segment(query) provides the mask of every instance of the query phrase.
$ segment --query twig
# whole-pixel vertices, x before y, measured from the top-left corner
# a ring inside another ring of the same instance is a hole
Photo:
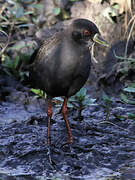
[[[99,122],[99,124],[107,123],[115,126],[118,127],[118,128],[128,132],[130,131],[121,127],[116,124],[113,123],[109,121],[104,120],[106,121]]]
[[[127,49],[129,40],[131,36],[131,34],[133,31],[134,26],[135,24],[135,20],[134,20],[129,33],[126,44],[125,52],[124,57],[128,56],[127,55]],[[134,15],[134,17],[135,17],[135,16]]]
[[[119,56],[116,55],[115,51],[113,51],[114,56],[118,59],[122,60],[133,61],[134,63],[135,59],[135,58],[130,58]]]
[[[98,62],[94,56],[94,45],[96,44],[93,44],[91,48],[88,49],[91,51],[92,58],[95,63],[99,63]]]
[[[110,106],[109,104],[106,108],[107,115],[106,116],[105,121],[108,121],[110,116]]]
[[[0,53],[0,57],[2,55],[8,46],[10,42],[13,28],[14,28],[14,21],[11,26],[11,28],[8,36],[8,40],[6,44],[3,48]]]
[[[50,164],[52,165],[53,164],[52,161],[51,156],[50,147],[47,147],[47,152],[48,150],[47,154],[49,159]]]
[[[0,10],[0,16],[6,8],[7,4],[4,4]]]

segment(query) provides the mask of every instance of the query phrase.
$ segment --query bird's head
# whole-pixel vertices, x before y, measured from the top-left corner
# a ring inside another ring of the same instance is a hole
[[[72,37],[77,43],[88,46],[89,47],[95,42],[102,45],[107,46],[108,46],[108,43],[102,38],[98,29],[96,25],[92,22],[86,19],[77,19],[73,21],[72,26]]]

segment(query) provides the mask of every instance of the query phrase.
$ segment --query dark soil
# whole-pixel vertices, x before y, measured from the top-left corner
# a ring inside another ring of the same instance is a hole
[[[74,139],[73,145],[64,145],[67,141],[67,136],[65,124],[62,117],[58,112],[58,108],[54,107],[54,112],[53,119],[51,123],[51,157],[54,165],[50,164],[48,153],[48,148],[46,143],[47,133],[47,116],[45,112],[46,104],[42,99],[35,99],[33,95],[24,87],[18,82],[14,80],[14,79],[3,74],[1,76],[1,85],[2,83],[2,79],[7,79],[7,83],[2,85],[1,95],[2,99],[0,107],[0,160],[1,158],[0,167],[0,171],[2,179],[10,179],[9,174],[12,179],[36,179],[40,176],[44,177],[44,179],[58,177],[61,179],[84,179],[82,178],[91,179],[100,179],[114,175],[116,180],[120,175],[117,173],[121,167],[135,160],[135,124],[133,120],[127,118],[126,119],[128,113],[134,113],[134,106],[124,104],[118,99],[113,99],[110,110],[111,113],[108,121],[104,121],[106,117],[106,112],[104,106],[104,102],[100,101],[99,100],[98,105],[88,107],[83,110],[81,119],[77,118],[77,112],[69,108],[68,116]],[[115,118],[123,115],[125,119],[122,120]]]

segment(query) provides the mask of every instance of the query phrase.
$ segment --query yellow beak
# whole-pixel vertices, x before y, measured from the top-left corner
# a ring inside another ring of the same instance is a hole
[[[99,35],[101,34],[96,33],[93,38],[93,41],[104,46],[109,47],[109,44]]]

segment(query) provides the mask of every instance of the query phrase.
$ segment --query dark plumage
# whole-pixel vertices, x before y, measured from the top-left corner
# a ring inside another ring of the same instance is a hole
[[[104,45],[106,45],[105,41],[99,36],[99,31],[95,24],[88,20],[84,19],[78,19],[73,21],[73,22],[67,29],[55,34],[51,37],[49,39],[45,40],[43,44],[38,51],[33,64],[30,67],[30,80],[34,86],[39,88],[43,90],[47,93],[48,97],[48,143],[50,143],[49,137],[50,131],[50,120],[52,115],[51,104],[51,98],[58,96],[66,96],[62,107],[62,111],[66,125],[68,133],[68,143],[72,143],[72,137],[69,125],[66,114],[67,110],[67,99],[71,96],[75,94],[84,84],[88,78],[90,70],[91,58],[89,48],[94,42],[94,41]]]

